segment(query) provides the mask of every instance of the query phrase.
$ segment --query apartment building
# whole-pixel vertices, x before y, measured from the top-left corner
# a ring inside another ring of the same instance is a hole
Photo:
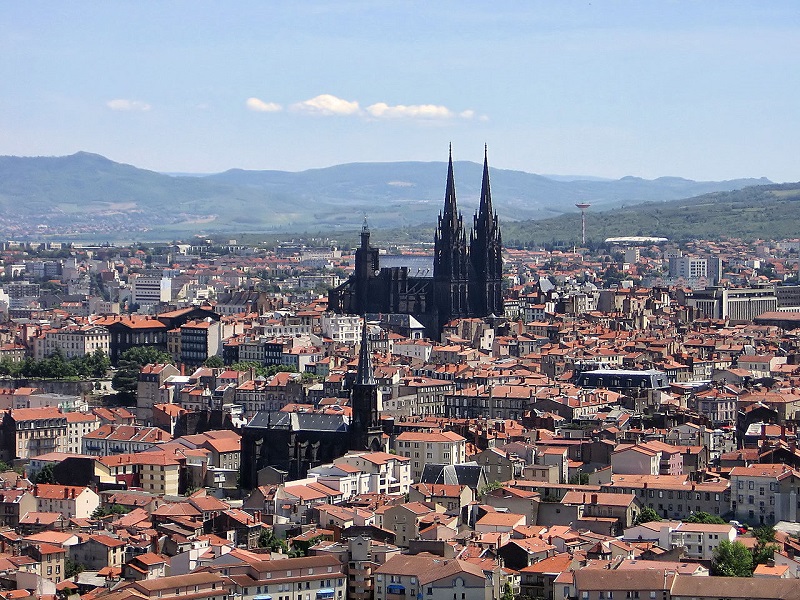
[[[461,436],[452,432],[426,433],[425,432],[402,432],[395,440],[394,447],[397,454],[411,459],[411,476],[414,481],[420,481],[425,464],[436,464],[455,465],[465,462],[466,440]]]

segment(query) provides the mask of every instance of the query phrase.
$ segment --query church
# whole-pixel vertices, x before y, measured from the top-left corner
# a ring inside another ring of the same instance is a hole
[[[438,340],[445,325],[454,319],[503,315],[502,280],[502,241],[497,215],[493,210],[489,178],[488,156],[485,152],[480,202],[468,237],[457,204],[451,149],[449,159],[443,211],[439,214],[434,243],[434,256],[427,257],[380,254],[379,249],[370,245],[370,232],[366,224],[362,227],[360,245],[356,251],[354,272],[345,283],[329,291],[329,309],[339,314],[408,314],[425,326],[427,335]]]
[[[366,320],[363,325],[356,378],[352,385],[350,396],[351,414],[311,411],[288,412],[278,411],[259,411],[242,430],[240,485],[243,489],[253,489],[259,485],[259,472],[267,467],[283,473],[291,480],[305,477],[311,468],[328,463],[350,451],[388,451],[379,413],[380,401],[372,360],[372,343],[368,333],[368,325]]]

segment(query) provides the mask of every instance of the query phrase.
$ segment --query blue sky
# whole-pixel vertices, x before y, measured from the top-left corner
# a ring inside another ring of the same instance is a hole
[[[195,0],[184,2],[5,2],[0,23],[0,155],[61,155],[86,150],[141,167],[168,172],[216,172],[231,168],[300,170],[348,162],[445,159],[451,141],[456,159],[480,161],[487,142],[492,166],[538,173],[653,177],[672,175],[704,180],[765,176],[776,181],[800,181],[800,2],[748,2],[590,1],[504,2],[214,1]]]

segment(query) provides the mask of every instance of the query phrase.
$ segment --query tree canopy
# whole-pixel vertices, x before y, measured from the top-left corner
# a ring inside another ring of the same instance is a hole
[[[215,368],[222,368],[225,366],[222,358],[216,354],[212,356],[208,357],[204,363],[204,367]]]
[[[736,541],[722,540],[714,552],[712,562],[711,574],[716,576],[737,577],[751,577],[753,572],[753,556],[746,546],[740,542]]]
[[[69,359],[65,358],[62,352],[58,351],[45,359],[37,360],[29,357],[20,362],[13,362],[7,358],[0,361],[0,375],[15,377],[51,379],[78,379],[100,378],[104,377],[110,367],[110,361],[107,355],[98,348],[94,353]]]
[[[117,371],[112,380],[112,387],[131,402],[135,398],[139,373],[144,365],[155,363],[173,363],[171,356],[153,346],[139,346],[128,349],[121,354]]]
[[[648,507],[644,507],[634,521],[634,525],[638,525],[651,522],[657,522],[662,520],[659,514],[652,508]]]
[[[684,522],[689,523],[712,524],[726,524],[726,521],[720,517],[706,512],[701,511],[691,515],[691,516],[684,520]]]

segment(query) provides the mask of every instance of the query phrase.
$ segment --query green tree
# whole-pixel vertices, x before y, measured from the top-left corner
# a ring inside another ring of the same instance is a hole
[[[657,522],[662,520],[659,514],[652,508],[648,507],[644,507],[634,521],[634,525],[638,525],[651,522]]]
[[[587,485],[589,482],[589,475],[586,473],[575,473],[569,480],[570,485]]]
[[[65,558],[65,578],[70,579],[75,576],[84,571],[85,571],[85,567],[82,563],[76,562],[69,558]]]
[[[126,400],[131,401],[135,400],[138,377],[142,367],[152,363],[173,363],[171,357],[157,348],[150,346],[137,346],[129,349],[122,353],[118,364],[118,368],[112,380],[112,387],[120,393]]]
[[[53,471],[54,469],[54,463],[48,463],[41,468],[37,473],[34,480],[34,483],[41,484],[52,484],[56,483]]]
[[[684,521],[688,523],[713,524],[726,524],[726,521],[720,517],[706,512],[701,511],[693,514]]]
[[[204,367],[215,368],[222,368],[225,366],[222,358],[216,354],[212,356],[208,357],[204,363]]]
[[[503,593],[500,600],[514,600],[515,596],[514,597],[513,589],[510,582],[506,582],[503,589]]]
[[[716,576],[737,577],[751,577],[753,572],[753,556],[746,546],[740,542],[736,541],[722,540],[715,550],[713,554],[711,574]]]
[[[126,514],[131,511],[125,506],[116,504],[113,504],[109,506],[98,506],[93,512],[91,516],[94,519],[99,519],[106,516],[113,515],[119,515]]]
[[[497,481],[488,482],[484,487],[479,490],[479,497],[483,497],[486,494],[493,491],[504,487],[504,482]]]
[[[753,529],[753,533],[757,540],[756,544],[752,549],[753,565],[766,564],[774,558],[774,553],[778,548],[775,543],[775,529],[771,526],[765,525]]]
[[[300,540],[292,541],[290,556],[297,557],[302,557],[307,556],[310,548],[320,541],[323,537],[322,535],[318,535],[306,540],[298,541]]]
[[[281,552],[288,555],[289,553],[288,543],[283,539],[276,537],[273,530],[268,528],[263,528],[258,539],[258,546],[261,548],[267,548],[274,552]]]

